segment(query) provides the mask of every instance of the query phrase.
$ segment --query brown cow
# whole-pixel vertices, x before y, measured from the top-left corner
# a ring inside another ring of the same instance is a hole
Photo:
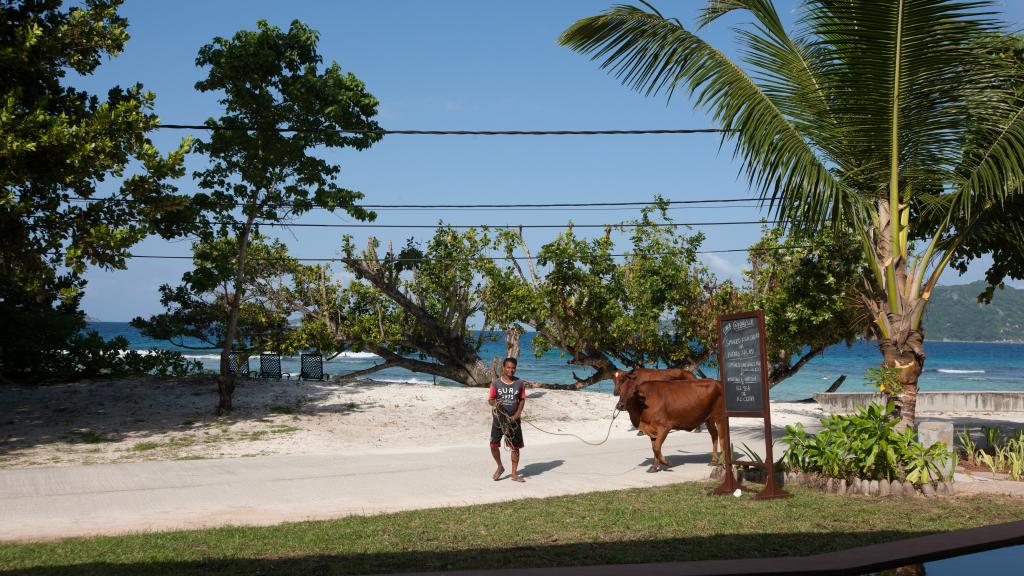
[[[661,369],[643,368],[634,368],[628,371],[616,371],[613,377],[613,394],[619,397],[622,386],[627,382],[637,383],[650,380],[696,380],[697,376],[689,370],[678,368]]]
[[[705,378],[686,382],[683,386],[680,381],[662,380],[648,381],[633,385],[629,383],[621,389],[618,409],[629,410],[631,419],[637,418],[639,430],[651,438],[654,461],[647,472],[658,472],[662,465],[669,467],[670,463],[662,454],[661,448],[671,429],[692,431],[702,423],[706,424],[712,439],[712,465],[717,464],[719,445],[718,425],[725,414],[721,382]]]
[[[696,380],[697,376],[689,370],[678,368],[663,369],[641,368],[634,368],[628,371],[616,371],[613,377],[613,394],[619,397],[624,386],[632,387],[642,382],[653,380]],[[630,417],[633,428],[639,428],[639,421],[632,411]],[[637,433],[642,436],[642,431]]]

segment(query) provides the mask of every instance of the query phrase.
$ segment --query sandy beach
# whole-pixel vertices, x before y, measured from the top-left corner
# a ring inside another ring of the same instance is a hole
[[[227,417],[215,418],[216,384],[209,378],[173,379],[129,378],[33,387],[0,387],[0,469],[101,464],[160,460],[210,459],[275,455],[346,454],[486,445],[491,420],[484,389],[364,380],[343,385],[315,382],[241,380],[234,396],[234,411]],[[524,419],[528,446],[561,442],[599,441],[608,433],[616,398],[604,393],[581,391],[529,390]],[[772,403],[772,424],[777,429],[799,422],[813,428],[824,415],[816,404]],[[944,414],[923,416],[962,423],[991,421],[994,425],[1022,419],[996,414]],[[627,438],[635,436],[624,413],[611,425],[610,438]],[[760,429],[761,420],[733,419],[733,429]]]
[[[484,389],[479,389],[364,380],[344,385],[289,381],[241,381],[234,395],[234,412],[223,418],[213,416],[217,386],[209,379],[166,379],[130,378],[35,387],[7,387],[0,389],[0,405],[8,407],[0,422],[0,468],[102,464],[158,460],[206,459],[293,454],[352,454],[464,446],[485,446],[491,420]],[[530,423],[525,429],[529,445],[578,440],[573,435],[594,443],[607,435],[616,399],[605,393],[581,391],[530,390],[524,419]],[[773,424],[781,426],[799,421],[812,426],[822,414],[814,404],[773,404]],[[622,414],[611,427],[611,438],[633,437],[627,416]]]

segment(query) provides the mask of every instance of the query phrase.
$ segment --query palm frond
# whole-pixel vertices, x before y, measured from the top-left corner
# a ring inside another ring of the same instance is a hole
[[[831,220],[839,221],[846,204],[843,188],[808,143],[807,136],[744,70],[681,25],[660,15],[634,7],[619,5],[601,14],[578,21],[560,36],[559,43],[601,62],[600,66],[632,89],[649,96],[664,92],[670,98],[677,89],[687,90],[698,105],[706,110],[721,128],[734,131],[735,153],[740,159],[750,185],[761,194],[779,219],[811,229],[819,227]]]

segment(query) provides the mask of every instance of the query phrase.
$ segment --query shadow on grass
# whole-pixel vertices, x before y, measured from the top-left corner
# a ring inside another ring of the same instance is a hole
[[[506,548],[495,538],[494,547],[455,551],[401,551],[381,553],[345,553],[283,558],[210,559],[193,561],[160,561],[131,563],[89,562],[65,566],[9,569],[3,574],[25,576],[57,575],[62,576],[85,574],[101,576],[172,574],[197,575],[231,575],[272,574],[288,575],[331,574],[335,575],[404,572],[425,572],[476,569],[525,568],[687,561],[723,560],[813,555],[931,534],[921,531],[858,532],[758,534],[732,534],[702,537],[564,544],[553,543],[539,546]],[[0,560],[9,555],[0,546]],[[771,568],[771,561],[766,559],[765,568]]]

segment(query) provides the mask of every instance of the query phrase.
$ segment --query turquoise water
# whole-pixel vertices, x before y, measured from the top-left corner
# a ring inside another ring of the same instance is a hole
[[[927,342],[925,349],[928,357],[920,381],[922,391],[969,390],[1024,391],[1024,344],[1002,344],[947,342]],[[845,374],[848,378],[839,391],[860,392],[870,390],[862,384],[865,369],[878,366],[880,356],[873,342],[858,342],[848,348],[844,345],[834,346],[808,364],[795,376],[779,384],[771,390],[772,400],[799,400],[825,389],[839,376]],[[536,359],[533,354],[531,333],[523,336],[518,375],[525,379],[551,383],[571,383],[573,370],[580,378],[590,374],[590,368],[569,366],[556,350]],[[133,349],[178,349],[166,342],[147,339],[126,323],[100,322],[88,324],[88,329],[98,331],[103,337],[125,336]],[[325,370],[331,374],[342,374],[367,368],[381,361],[377,356],[366,353],[345,353],[327,363]],[[434,382],[433,376],[414,373],[401,369],[388,369],[372,375],[373,379],[398,382]],[[219,351],[196,351],[180,349],[188,357],[202,361],[207,368],[216,370],[219,359]],[[481,356],[486,359],[504,356],[504,338],[484,343]],[[298,372],[298,358],[283,358],[283,371]],[[611,382],[603,382],[589,388],[596,391],[611,392]],[[708,376],[716,377],[717,373],[709,370]],[[254,359],[252,365],[255,370],[259,361]]]

